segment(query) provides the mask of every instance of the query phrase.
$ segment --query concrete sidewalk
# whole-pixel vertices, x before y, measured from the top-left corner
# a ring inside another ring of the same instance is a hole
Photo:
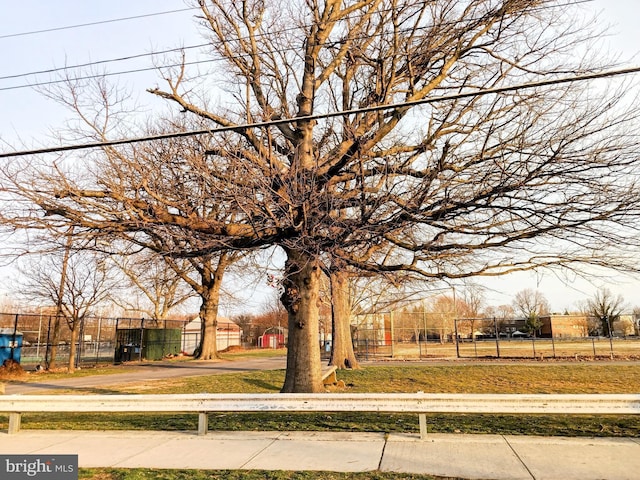
[[[307,432],[210,432],[203,437],[191,432],[93,431],[44,431],[24,430],[15,435],[0,434],[0,454],[79,454],[79,467],[218,469],[301,470],[356,472],[378,471],[427,474],[468,479],[519,480],[544,479],[573,480],[630,480],[640,478],[640,439],[540,437],[518,436],[430,434],[427,440],[420,440],[416,435],[398,434]]]

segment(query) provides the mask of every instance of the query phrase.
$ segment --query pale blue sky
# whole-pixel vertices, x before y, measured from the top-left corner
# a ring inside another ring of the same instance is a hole
[[[0,0],[0,77],[57,67],[132,55],[185,45],[199,44],[203,41],[194,27],[193,18],[195,11],[186,11],[158,16],[30,35],[12,36],[19,33],[186,8],[186,4],[179,0],[117,0],[103,1],[71,0]],[[0,80],[0,151],[9,150],[3,140],[19,147],[19,138],[28,147],[52,144],[48,132],[61,124],[66,114],[52,102],[28,88],[9,90],[2,89],[31,82],[50,80],[49,73],[36,76]],[[640,15],[640,2],[636,0],[593,0],[582,5],[584,11],[600,12],[602,24],[612,24],[611,35],[606,41],[612,51],[619,51],[630,65],[640,65],[640,29],[636,26]],[[576,291],[566,288],[550,276],[520,275],[487,282],[493,290],[488,297],[493,304],[509,303],[515,292],[524,288],[537,288],[545,293],[555,311],[572,308],[576,301],[592,295],[596,287],[580,282],[575,282]],[[164,108],[163,104],[144,92],[144,88],[153,87],[158,81],[154,71],[119,77],[120,81],[132,90],[136,98],[148,110]],[[106,65],[107,72],[112,72],[153,66],[148,58]],[[640,303],[632,295],[638,291],[639,283],[631,282],[626,285],[611,286],[613,290],[624,295],[632,306]]]
[[[30,35],[0,38],[0,77],[89,62],[122,57],[202,42],[194,28],[192,20],[195,10],[163,15]],[[93,1],[79,0],[23,0],[19,2],[0,0],[0,37],[20,33],[160,12],[183,9],[187,6],[180,0]],[[0,90],[0,137],[12,141],[18,136],[26,142],[45,142],[48,128],[58,126],[65,114],[50,100],[28,89]],[[143,90],[158,83],[154,70],[142,73],[119,76],[118,81],[131,88],[136,96],[145,104],[154,100]],[[98,69],[113,72],[153,67],[149,57],[109,64]],[[0,81],[0,89],[56,78],[54,74],[44,74]]]

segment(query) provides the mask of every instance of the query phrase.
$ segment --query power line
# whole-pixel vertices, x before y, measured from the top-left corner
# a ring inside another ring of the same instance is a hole
[[[164,54],[206,47],[210,43],[205,43],[140,54],[136,54],[112,59],[101,60],[68,66],[48,69],[4,76],[0,76],[0,81],[42,74],[51,73],[118,62]],[[28,84],[23,84],[0,88],[0,91],[16,90],[25,88],[55,84],[64,82],[66,80],[53,80]],[[123,75],[153,70],[157,67],[144,67],[140,68],[109,73],[102,75],[107,76]],[[586,3],[590,3],[594,0],[574,0],[560,5],[539,7],[533,10],[543,10],[565,6],[571,6]],[[257,33],[256,38],[298,30],[300,27],[293,27],[274,32]],[[450,26],[465,21],[472,21],[477,19],[460,19],[453,21],[440,23],[439,26],[446,25]],[[145,15],[146,16],[158,15],[183,11],[191,9],[184,9]],[[97,78],[99,74],[75,78],[79,80]],[[293,46],[279,51],[279,53],[296,50]],[[205,61],[187,63],[186,65],[191,65],[205,63]],[[237,41],[248,40],[248,37],[239,37]],[[342,40],[358,40],[358,36]],[[60,27],[52,30],[60,30],[73,27]],[[169,68],[179,66],[175,64],[162,67]],[[431,28],[431,26],[419,27],[419,30]],[[25,35],[39,32],[26,32],[18,35]],[[111,22],[105,21],[86,25],[90,25]],[[210,59],[211,63],[222,59]],[[140,17],[128,17],[127,19]],[[375,36],[382,36],[382,33]],[[0,35],[0,39],[5,38]],[[119,19],[114,21],[125,20]]]
[[[0,87],[0,91],[6,91],[34,87],[39,87],[49,85],[53,85],[66,82],[70,80],[73,81],[88,80],[105,77],[128,74],[139,73],[149,71],[158,70],[158,67],[154,66],[115,72],[111,72],[75,77],[69,79],[65,78],[56,80],[52,80],[46,81],[7,87]],[[186,62],[178,64],[174,64],[164,65],[159,68],[168,68],[195,65],[214,62],[216,59],[207,59],[198,61]]]
[[[4,39],[52,32],[79,28],[104,24],[131,20],[171,14],[197,9],[196,7],[190,7],[181,9],[145,14],[134,16],[98,21],[86,23],[45,29],[4,35],[0,35],[0,40]]]
[[[411,107],[421,105],[501,93],[525,89],[563,84],[575,82],[607,78],[636,73],[640,73],[640,67],[632,67],[626,69],[622,69],[562,78],[552,79],[509,86],[488,89],[472,92],[462,93],[393,104],[372,106],[344,111],[334,112],[261,122],[189,131],[110,141],[62,146],[12,152],[0,153],[0,158],[19,157],[30,155],[64,152],[78,150],[106,147],[193,136],[207,134],[212,134],[230,131],[241,131],[285,124],[302,121],[312,121],[356,114]]]
[[[48,69],[4,76],[0,76],[0,80],[5,80],[48,73],[52,73],[74,69],[94,66],[130,60],[152,56],[178,52],[191,49],[202,48],[211,45],[208,43],[194,45],[174,48],[141,54],[137,54],[116,58],[96,61],[62,67]],[[33,85],[20,85],[6,88],[6,89],[19,88],[24,88]],[[124,73],[128,73],[126,72],[119,72],[113,74]]]

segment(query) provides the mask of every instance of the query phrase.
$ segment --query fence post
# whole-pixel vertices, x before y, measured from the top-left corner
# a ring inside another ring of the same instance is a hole
[[[16,434],[20,431],[21,427],[21,412],[10,412],[9,417],[8,434]]]
[[[141,319],[140,328],[140,334],[139,353],[139,361],[142,361],[143,341],[144,335],[144,323],[145,319],[143,318]]]
[[[428,346],[428,338],[427,319],[426,312],[423,303],[423,312],[422,310],[423,315],[424,335],[423,337],[425,345],[425,357],[429,356],[428,355],[428,350],[427,352]]]
[[[79,327],[75,327],[79,329],[78,342],[76,354],[76,358],[74,359],[74,363],[76,368],[81,368],[81,361],[83,353],[84,347],[84,317],[81,317],[78,319],[79,323]]]
[[[494,328],[495,332],[496,344],[497,358],[500,358],[500,350],[499,337],[499,333],[497,324],[497,320],[495,316],[493,317],[494,323]]]
[[[19,317],[19,314],[15,314],[14,325],[12,340],[10,348],[10,358],[13,362],[14,358],[14,353],[16,346],[17,333]]]
[[[101,324],[102,316],[98,317],[98,327],[96,337],[96,364],[100,363],[99,362],[100,350],[101,330]]]
[[[390,323],[391,343],[391,358],[394,358],[394,342],[395,338],[394,325],[394,320],[393,309],[390,313]]]
[[[40,346],[41,342],[42,320],[42,306],[40,306],[39,311],[39,321],[38,334],[36,346],[36,356],[38,360],[38,363],[40,363]]]
[[[427,429],[426,414],[420,412],[419,417],[419,421],[420,439],[422,440],[426,440],[427,438]]]
[[[535,336],[533,337],[532,338],[533,353],[533,357],[535,360],[536,356],[535,341],[536,340]]]
[[[612,338],[612,331],[610,318],[611,317],[607,316],[605,317],[607,322],[609,334],[610,352],[610,356],[612,360],[614,356]]]
[[[458,338],[457,319],[458,318],[454,318],[454,334],[455,338],[456,356],[458,358],[460,358],[459,343]]]
[[[198,416],[198,434],[199,436],[206,435],[206,434],[208,430],[208,417],[207,412],[200,412]]]
[[[49,315],[48,319],[47,336],[45,353],[45,357],[44,361],[45,367],[47,370],[49,367],[50,349],[50,345],[51,323],[51,315]]]

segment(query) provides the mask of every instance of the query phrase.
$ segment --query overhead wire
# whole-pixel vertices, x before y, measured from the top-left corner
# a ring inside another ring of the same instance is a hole
[[[5,39],[39,34],[73,29],[85,27],[131,20],[164,15],[199,9],[200,8],[194,7],[185,8],[161,12],[157,12],[113,19],[103,20],[85,23],[44,29],[10,34],[0,35],[0,40]]]
[[[67,71],[80,68],[90,67],[147,57],[172,53],[193,49],[207,47],[210,43],[201,44],[179,47],[139,54],[135,54],[111,59],[101,60],[72,65],[22,73],[3,76],[0,76],[0,80],[5,80],[43,74],[60,72],[61,71]],[[21,88],[30,86],[32,85],[25,85],[14,86],[16,88]]]
[[[92,74],[83,76],[73,77],[73,81],[89,80],[98,78],[137,73],[158,70],[158,67],[141,67],[143,68],[114,72],[108,72],[96,74]],[[14,86],[4,87],[0,87],[0,92],[5,91],[45,86],[58,84],[68,82],[70,78],[63,78],[61,79],[44,81]],[[206,60],[203,60],[173,64],[163,65],[162,68],[169,68],[202,64],[211,63],[211,58]]]
[[[198,44],[172,48],[158,51],[131,55],[110,59],[88,62],[80,64],[9,75],[0,76],[0,81],[43,74],[48,74],[88,67],[96,66],[142,58],[149,57],[201,48],[211,45],[208,43]],[[75,80],[84,80],[108,76],[124,75],[156,70],[156,66],[144,67],[115,72],[110,72],[98,75],[87,75],[75,78]],[[176,10],[100,22],[96,22],[68,27],[62,27],[32,32],[25,32],[24,35],[42,32],[60,30],[68,28],[111,22],[184,11],[189,9]],[[67,79],[58,79],[10,86],[0,87],[0,91],[6,91],[64,83]],[[538,7],[538,10],[591,3],[595,0],[571,0],[563,4],[550,6]],[[256,33],[255,38],[298,30],[300,27],[292,27],[274,32]],[[184,65],[195,65],[218,61],[223,59],[208,59],[208,60],[188,62]],[[454,25],[464,20],[456,20],[442,23],[438,25]],[[162,66],[166,68],[178,67],[183,64],[172,64]],[[292,47],[278,51],[283,54],[288,50],[293,51],[298,49]],[[249,37],[238,37],[237,41],[247,40]],[[351,37],[342,41],[359,39],[357,37]],[[423,31],[431,26],[418,27]],[[475,19],[465,19],[465,21],[472,21]],[[0,35],[0,39],[5,38]]]
[[[531,82],[510,86],[499,87],[470,92],[461,93],[392,104],[386,104],[341,111],[282,119],[212,128],[171,133],[101,142],[97,142],[0,153],[0,158],[18,157],[51,153],[59,153],[71,151],[115,146],[161,140],[233,131],[242,131],[257,128],[262,128],[296,122],[312,121],[356,114],[380,111],[475,97],[492,94],[496,94],[525,89],[564,84],[574,82],[608,78],[624,75],[640,73],[640,67],[628,68],[574,76]]]

